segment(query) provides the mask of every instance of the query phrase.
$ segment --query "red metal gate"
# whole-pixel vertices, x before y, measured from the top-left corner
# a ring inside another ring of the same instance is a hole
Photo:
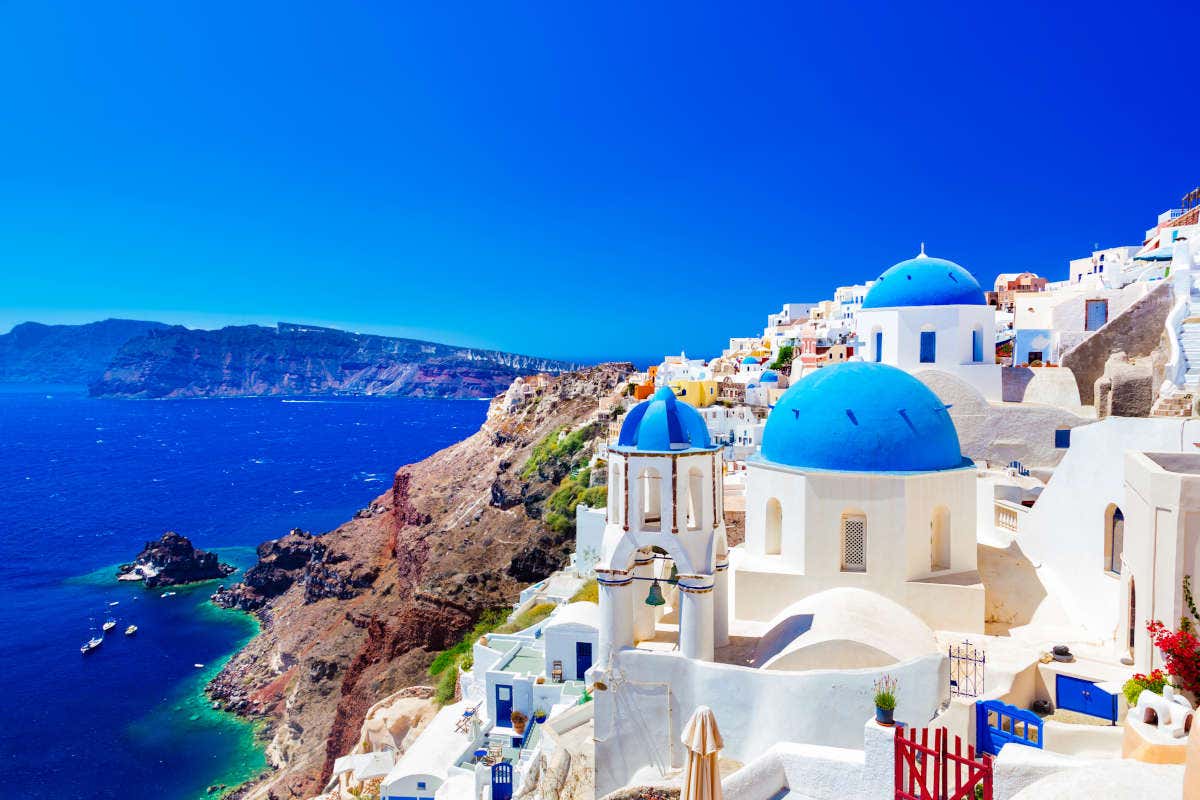
[[[898,729],[895,738],[895,770],[894,774],[895,800],[976,800],[975,787],[982,786],[981,800],[992,800],[992,757],[986,753],[977,755],[973,746],[968,746],[964,755],[961,737],[955,736],[953,753],[948,747],[948,731],[944,728],[933,729],[933,742],[930,743],[930,729]],[[953,764],[953,782],[949,771]]]

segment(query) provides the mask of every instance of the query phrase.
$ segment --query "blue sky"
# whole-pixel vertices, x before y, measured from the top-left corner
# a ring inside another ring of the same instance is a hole
[[[930,253],[956,260],[987,282],[999,271],[1032,269],[1056,278],[1093,245],[1136,244],[1157,215],[1198,182],[1200,107],[1171,105],[1197,67],[1171,33],[1200,21],[1195,5],[1143,3],[1123,11],[1092,3],[1021,9],[969,3],[781,4],[501,4],[433,10],[394,3],[27,3],[0,5],[0,152],[0,331],[21,320],[82,321],[119,314],[208,327],[234,322],[301,321],[577,358],[716,353],[727,336],[754,333],[781,303],[829,297],[834,285],[871,278],[927,241]]]

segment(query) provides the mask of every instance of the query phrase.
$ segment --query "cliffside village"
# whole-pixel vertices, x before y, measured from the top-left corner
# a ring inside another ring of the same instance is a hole
[[[1200,797],[1200,736],[1191,724],[1200,684],[1200,644],[1191,586],[1200,562],[1200,252],[1200,205],[1194,192],[1181,207],[1162,212],[1137,245],[1102,248],[1069,262],[1064,280],[1016,271],[982,287],[969,269],[926,247],[819,302],[785,303],[756,335],[734,337],[717,359],[668,356],[598,404],[593,421],[607,427],[590,454],[590,484],[607,487],[607,501],[575,508],[576,545],[571,564],[516,597],[512,621],[549,609],[524,629],[480,636],[458,672],[455,698],[401,742],[388,735],[406,697],[383,698],[368,714],[359,746],[337,760],[327,798],[376,795],[394,800],[710,796],[713,790],[737,800],[935,798]],[[538,395],[537,378],[518,379],[492,409],[518,408]]]

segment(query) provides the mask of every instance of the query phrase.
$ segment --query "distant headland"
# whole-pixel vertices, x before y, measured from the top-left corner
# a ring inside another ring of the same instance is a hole
[[[492,350],[461,347],[420,340],[357,333],[331,328],[280,322],[275,328],[251,325],[202,330],[145,321],[113,319],[80,325],[49,325],[27,322],[0,336],[0,382],[85,384],[93,397],[150,399],[266,396],[287,397],[355,395],[453,398],[490,398],[504,391],[516,377],[538,373],[559,374],[578,366],[569,362]]]

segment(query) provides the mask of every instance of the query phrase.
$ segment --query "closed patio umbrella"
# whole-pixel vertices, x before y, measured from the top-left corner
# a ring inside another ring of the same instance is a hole
[[[696,708],[685,726],[681,739],[688,751],[682,783],[681,800],[721,800],[722,794],[718,764],[718,753],[724,746],[713,712],[709,707],[701,705]]]

